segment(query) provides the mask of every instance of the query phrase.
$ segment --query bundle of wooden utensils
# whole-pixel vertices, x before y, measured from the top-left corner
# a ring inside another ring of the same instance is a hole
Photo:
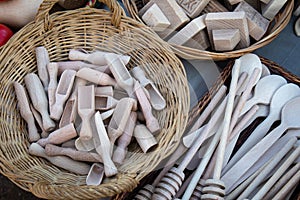
[[[271,74],[268,68],[262,64],[258,56],[254,54],[247,54],[235,60],[232,73],[229,91],[226,95],[227,86],[223,85],[219,89],[194,124],[184,136],[177,150],[171,155],[163,168],[153,182],[146,185],[137,193],[135,199],[185,199],[253,199],[257,200],[266,199],[282,199],[292,193],[300,179],[300,121],[298,116],[300,111],[300,88],[296,84],[287,82],[285,78],[279,75]],[[234,151],[236,144],[241,133],[258,118],[263,120],[253,131],[238,150]]]
[[[138,14],[145,24],[153,28],[161,38],[173,44],[180,45],[202,50],[210,49],[216,51],[230,51],[234,49],[242,49],[251,45],[251,38],[255,41],[259,41],[266,33],[270,23],[287,1],[285,0],[226,0],[222,1],[216,0],[167,0],[163,1],[157,0],[151,0],[140,9]]]
[[[17,82],[13,82],[20,112],[28,126],[28,137],[30,142],[29,153],[46,159],[57,166],[77,174],[87,175],[86,181],[87,185],[100,185],[104,175],[108,177],[118,174],[118,166],[123,163],[127,152],[127,148],[131,141],[136,141],[144,153],[155,147],[157,143],[155,136],[160,130],[160,124],[153,114],[153,109],[160,111],[166,107],[165,100],[154,83],[147,78],[141,67],[136,66],[129,71],[125,66],[130,60],[130,56],[98,51],[91,53],[73,49],[69,51],[69,61],[50,62],[47,50],[42,46],[36,48],[37,68],[38,74],[32,73],[27,74],[24,79],[25,87]]]

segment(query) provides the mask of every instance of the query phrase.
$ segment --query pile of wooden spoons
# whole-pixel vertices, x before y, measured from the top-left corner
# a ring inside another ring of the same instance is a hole
[[[160,130],[160,124],[153,114],[153,109],[160,111],[166,107],[166,102],[154,83],[147,77],[142,69],[137,66],[129,71],[125,66],[130,60],[130,56],[98,51],[91,53],[73,49],[69,51],[69,61],[55,62],[50,62],[47,50],[42,46],[36,48],[36,53],[38,74],[32,73],[27,74],[24,79],[25,87],[17,82],[13,82],[18,102],[18,106],[21,115],[28,124],[28,138],[31,143],[29,153],[46,159],[55,165],[71,172],[87,176],[86,181],[87,185],[98,185],[102,182],[103,176],[109,177],[118,174],[118,166],[122,164],[126,158],[127,148],[131,141],[135,140],[139,145],[144,153],[157,145],[155,136]]]

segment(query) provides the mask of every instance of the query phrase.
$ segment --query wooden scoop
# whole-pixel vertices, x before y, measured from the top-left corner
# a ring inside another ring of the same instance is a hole
[[[120,55],[113,53],[100,51],[96,51],[91,53],[85,53],[79,50],[77,50],[73,49],[69,51],[69,59],[72,60],[80,60],[89,62],[93,64],[100,65],[106,65],[107,63],[106,59],[105,58],[106,55],[120,56],[120,57],[122,61],[125,65],[129,62],[130,58],[129,56],[124,55]]]
[[[116,81],[108,75],[102,72],[97,71],[93,69],[87,68],[81,68],[76,74],[76,76],[86,80],[90,82],[92,82],[101,85],[109,85],[114,86],[116,85]]]
[[[104,168],[103,164],[97,163],[93,163],[88,174],[86,178],[86,184],[88,185],[92,185],[96,186],[101,184],[104,174]]]
[[[40,136],[36,127],[34,117],[32,112],[31,111],[29,102],[25,89],[22,85],[17,82],[14,82],[14,86],[18,102],[19,110],[20,108],[20,113],[23,118],[26,122],[27,124],[29,141],[32,142],[36,141],[40,139]]]
[[[90,166],[87,164],[83,162],[76,161],[66,156],[49,156],[45,153],[45,149],[38,144],[36,143],[32,143],[29,147],[29,154],[45,158],[53,164],[66,170],[77,174],[83,175],[87,175],[90,169]]]
[[[119,100],[114,99],[112,96],[102,95],[96,95],[95,98],[95,109],[98,110],[102,111],[106,111],[113,108],[117,105],[118,101]]]
[[[96,65],[91,64],[80,61],[64,61],[60,62],[57,62],[58,66],[58,75],[62,74],[63,71],[68,70],[73,70],[78,71],[83,68],[89,68],[108,74],[110,74],[110,71],[108,66],[106,65],[102,66]]]
[[[37,64],[38,71],[38,75],[44,87],[45,91],[47,91],[48,90],[49,78],[47,67],[50,61],[47,49],[45,47],[41,46],[35,48]]]
[[[158,89],[152,81],[146,78],[144,71],[139,67],[134,67],[134,68],[130,70],[130,72],[133,76],[135,78],[140,82],[141,86],[142,86],[148,91],[150,98],[149,100],[152,106],[155,110],[161,110],[165,108],[166,106],[166,102],[164,98],[161,94]]]
[[[91,86],[79,86],[78,91],[78,113],[82,120],[82,124],[80,132],[80,138],[83,140],[88,140],[92,138],[92,132],[90,122],[90,120],[95,111],[95,102],[94,85],[89,85]]]
[[[57,77],[58,67],[57,63],[52,62],[48,64],[47,67],[49,75],[49,79],[48,92],[48,96],[49,108],[51,114],[53,111],[53,106],[55,102],[55,95],[57,87]]]
[[[50,117],[55,120],[59,120],[63,112],[63,107],[68,98],[71,93],[72,88],[74,81],[76,73],[76,71],[72,70],[67,70],[62,73],[62,74],[57,87],[55,95],[55,101]]]
[[[43,128],[47,131],[53,130],[55,128],[55,124],[49,116],[48,109],[48,103],[46,95],[44,89],[40,80],[37,75],[33,73],[30,73],[25,76],[24,80],[25,80],[26,87],[28,91],[30,98],[35,109],[41,114],[43,123]]]

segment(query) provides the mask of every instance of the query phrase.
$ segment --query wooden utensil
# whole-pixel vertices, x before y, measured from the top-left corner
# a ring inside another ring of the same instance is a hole
[[[90,151],[94,149],[95,149],[95,147],[94,143],[93,138],[92,138],[88,140],[82,140],[79,136],[75,141],[75,146],[78,151]]]
[[[49,108],[51,114],[53,111],[53,106],[55,102],[55,95],[57,87],[57,80],[58,64],[54,62],[50,62],[47,66],[49,77],[49,83],[47,91],[48,91],[48,96]]]
[[[53,119],[57,121],[59,120],[63,112],[63,109],[64,105],[68,98],[71,93],[76,73],[76,71],[72,70],[67,70],[63,72],[58,83],[58,85],[55,94],[55,102],[52,108],[53,108],[50,117]]]
[[[300,122],[297,114],[300,110],[296,110],[300,107],[300,97],[296,97],[286,103],[282,110],[281,115],[281,124],[272,131],[266,136],[258,143],[246,154],[228,171],[222,176],[222,179],[229,188],[250,168],[282,135],[287,129],[294,128],[300,128]]]
[[[87,86],[79,86],[78,89],[78,113],[82,120],[82,124],[79,136],[82,140],[88,140],[92,138],[92,132],[90,122],[90,120],[92,116],[95,112],[95,100],[94,89],[94,85],[91,85]]]
[[[116,86],[116,81],[111,77],[107,74],[93,69],[87,68],[81,68],[76,74],[76,76],[86,80],[90,82],[92,82],[101,85],[106,86],[104,85]]]
[[[83,175],[87,175],[90,169],[90,166],[87,164],[83,162],[76,161],[66,156],[47,156],[45,152],[45,149],[38,144],[36,143],[31,143],[31,144],[29,147],[29,154],[45,158],[46,159],[53,164],[66,170],[77,174]]]
[[[63,71],[67,70],[71,70],[78,71],[83,68],[89,68],[108,74],[110,74],[110,71],[108,66],[106,65],[101,66],[99,65],[90,64],[85,62],[79,61],[60,61],[62,62],[57,62],[58,66],[58,75],[62,74]]]
[[[48,65],[50,61],[47,49],[45,47],[41,46],[37,47],[35,49],[37,63],[38,75],[44,87],[45,91],[49,90],[48,89],[49,81],[49,77],[48,73],[47,66]]]
[[[119,101],[115,99],[111,96],[103,95],[95,95],[95,110],[104,111],[106,111],[115,107]]]
[[[158,142],[149,130],[144,124],[137,124],[134,129],[134,133],[133,134],[144,153],[146,153],[152,149],[152,148],[156,146]]]
[[[93,163],[88,174],[86,178],[86,184],[89,185],[97,186],[101,184],[104,174],[104,169],[103,164],[97,163]]]
[[[30,73],[25,76],[24,80],[25,80],[26,87],[28,91],[30,98],[35,109],[41,114],[43,123],[43,128],[47,131],[53,130],[55,128],[55,124],[49,116],[48,109],[48,103],[46,95],[44,89],[40,80],[37,75],[33,73]]]
[[[40,139],[40,136],[38,132],[37,128],[35,124],[35,120],[32,111],[31,113],[30,104],[25,89],[20,83],[16,82],[14,82],[14,88],[16,93],[18,104],[22,118],[26,121],[27,124],[28,134],[29,141],[32,142],[36,141]]]

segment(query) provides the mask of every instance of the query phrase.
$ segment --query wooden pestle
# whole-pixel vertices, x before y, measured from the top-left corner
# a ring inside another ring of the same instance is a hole
[[[32,112],[30,108],[30,104],[24,87],[19,83],[18,82],[14,82],[14,88],[16,93],[18,104],[22,118],[26,121],[27,124],[29,141],[32,142],[36,141],[40,139],[40,136],[38,132],[37,128],[35,124],[35,120]]]
[[[134,80],[127,69],[125,65],[127,65],[122,61],[122,57],[114,54],[109,54],[104,56],[108,65],[119,87],[120,87],[126,91],[129,96],[130,97],[135,98],[134,92],[133,89],[134,84]]]
[[[80,132],[80,138],[83,140],[88,140],[92,138],[92,132],[91,127],[90,120],[92,116],[95,112],[95,100],[94,89],[94,85],[90,85],[88,86],[80,86],[78,89],[78,113],[82,120],[82,124]]]
[[[63,109],[64,105],[68,98],[71,93],[71,92],[73,85],[75,79],[76,71],[72,70],[67,70],[63,72],[58,83],[58,85],[55,94],[55,102],[52,108],[53,108],[51,113],[50,117],[55,120],[59,120],[63,112]]]
[[[57,80],[58,64],[54,62],[50,62],[47,66],[48,71],[49,75],[48,95],[49,109],[51,114],[53,111],[53,106],[55,102],[55,95],[57,87]]]
[[[101,157],[99,154],[91,152],[83,151],[79,151],[75,149],[71,148],[61,147],[51,144],[46,144],[45,149],[45,153],[49,156],[59,156],[59,155],[63,156],[67,156],[73,159],[73,160],[91,162],[103,162]]]
[[[137,108],[137,101],[131,98],[122,98],[118,103],[113,114],[108,126],[107,130],[109,138],[112,144],[114,144],[117,138],[119,138],[123,133],[125,129],[126,125],[127,122],[130,116],[130,114],[133,109],[134,112]]]
[[[41,46],[40,47],[36,47],[35,50],[37,63],[38,75],[44,87],[45,91],[49,90],[48,89],[49,81],[49,77],[48,73],[47,66],[48,65],[50,61],[47,49],[45,47]]]
[[[77,132],[76,131],[73,123],[69,123],[71,124],[65,126],[50,133],[48,137],[46,138],[39,139],[37,143],[42,146],[44,147],[45,145],[50,143],[53,144],[60,144],[69,140],[77,136]]]
[[[95,143],[100,143],[100,146],[96,146],[96,150],[101,156],[103,161],[105,174],[108,177],[115,175],[119,172],[118,171],[116,167],[111,158],[112,145],[109,139],[100,114],[99,111],[97,111],[94,116],[95,116],[95,122],[97,130],[98,136],[93,139],[98,141]]]
[[[60,61],[62,62],[57,62],[58,66],[58,75],[62,74],[63,71],[68,70],[73,70],[78,71],[83,68],[89,68],[108,74],[110,74],[110,71],[108,66],[107,65],[101,66],[87,63],[80,61]]]
[[[134,86],[134,90],[138,100],[140,106],[146,121],[146,125],[149,130],[154,134],[157,134],[160,130],[160,126],[158,120],[153,116],[152,112],[152,108],[150,103],[144,92],[144,91],[138,81],[136,81]]]
[[[30,73],[25,76],[25,83],[31,100],[34,107],[41,115],[42,116],[43,128],[47,131],[53,130],[55,128],[55,124],[50,117],[48,111],[48,103],[46,95],[41,82],[37,75],[33,73]]]
[[[129,117],[126,123],[125,130],[124,128],[124,132],[119,138],[117,144],[118,144],[113,154],[113,160],[115,163],[122,164],[124,161],[127,151],[127,146],[130,144],[134,130],[136,123],[137,119],[137,115],[136,112],[131,112]]]
[[[94,70],[95,69],[85,68],[81,68],[76,74],[76,76],[86,80],[93,83],[100,85],[107,86],[105,85],[112,86],[116,86],[116,81],[111,77],[108,74]]]
[[[129,62],[130,58],[129,56],[116,54],[114,53],[101,51],[97,51],[90,53],[86,53],[79,50],[73,49],[72,48],[69,52],[69,59],[72,60],[80,60],[89,62],[96,65],[107,65],[107,62],[105,58],[106,55],[120,56],[121,59],[124,64],[126,64]]]
[[[53,164],[70,172],[71,172],[82,175],[87,175],[90,169],[90,166],[87,164],[83,162],[75,161],[70,158],[66,156],[50,156],[46,155],[45,150],[45,149],[38,144],[36,143],[32,143],[29,147],[29,154],[45,158]]]

